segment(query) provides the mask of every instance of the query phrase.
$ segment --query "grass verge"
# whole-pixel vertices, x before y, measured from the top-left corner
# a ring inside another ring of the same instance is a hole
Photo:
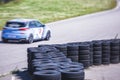
[[[39,19],[41,22],[46,23],[55,21],[64,19],[74,17],[83,15],[92,13],[106,10],[113,8],[116,6],[116,1],[114,0],[15,0],[11,2],[6,4],[1,4],[0,7],[0,29],[1,29],[6,21],[11,19],[18,18],[32,18]]]

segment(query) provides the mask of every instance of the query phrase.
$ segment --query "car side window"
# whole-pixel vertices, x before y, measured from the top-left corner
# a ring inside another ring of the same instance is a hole
[[[32,20],[29,24],[30,29],[31,28],[35,28],[36,26],[35,22],[33,21]]]
[[[35,22],[37,27],[42,27],[42,24],[40,22],[36,21]]]

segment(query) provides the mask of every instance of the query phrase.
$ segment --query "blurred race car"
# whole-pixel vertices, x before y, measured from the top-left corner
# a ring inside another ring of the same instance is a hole
[[[15,19],[7,21],[2,31],[2,35],[1,38],[2,36],[2,40],[3,42],[14,41],[24,42],[23,41],[30,43],[33,43],[34,40],[49,40],[51,36],[51,31],[49,27],[47,27],[43,24],[37,20],[35,19]]]

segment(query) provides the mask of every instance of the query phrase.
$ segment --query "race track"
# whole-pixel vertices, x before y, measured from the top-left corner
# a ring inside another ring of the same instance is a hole
[[[20,68],[28,66],[27,65],[27,60],[26,62],[27,56],[26,49],[29,47],[34,47],[39,45],[40,44],[51,44],[72,42],[89,41],[93,40],[110,39],[114,39],[118,34],[117,38],[120,38],[120,2],[118,2],[118,6],[115,8],[111,10],[106,11],[93,14],[82,16],[65,20],[54,22],[46,24],[46,25],[50,27],[52,32],[52,36],[50,40],[48,41],[42,41],[36,42],[32,44],[28,44],[10,43],[2,43],[1,39],[0,42],[0,74],[6,73],[7,72],[16,68]]]

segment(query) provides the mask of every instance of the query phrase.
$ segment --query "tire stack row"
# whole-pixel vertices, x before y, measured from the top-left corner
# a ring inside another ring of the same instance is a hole
[[[119,43],[120,45],[120,40],[111,40],[111,52],[110,56],[111,54],[110,58],[110,62],[114,64],[117,63],[119,63],[120,62],[120,58],[119,60],[120,56],[120,48]]]
[[[114,63],[119,63],[120,61],[120,39],[116,39],[112,40],[100,40],[85,42],[80,42],[68,43],[67,46],[67,52],[68,50],[67,55],[69,56],[66,56],[72,59],[72,61],[77,61],[83,63],[85,68],[88,68],[89,66],[96,65],[101,65],[101,64],[105,65],[109,65],[111,63],[116,64]],[[68,48],[72,46],[77,48],[78,49],[74,49]],[[87,48],[82,50],[80,47],[85,47],[85,46],[89,48]],[[77,54],[78,52],[78,56]],[[72,56],[74,57],[71,57]]]
[[[85,68],[88,68],[89,66],[96,65],[101,65],[101,64],[105,65],[109,65],[111,63],[116,63],[120,62],[120,39],[117,39],[113,40],[99,40],[88,42],[77,42],[65,44],[67,45],[67,57],[71,58],[72,60],[72,61],[76,62],[77,61],[83,63]],[[84,50],[83,48],[83,51],[81,47],[86,47],[84,46],[88,47]]]
[[[32,47],[27,49],[28,53],[28,69],[29,73],[33,76],[33,80],[49,80],[47,79],[54,80],[84,80],[84,67],[87,68],[90,66],[95,65],[99,65],[104,64],[102,65],[107,65],[111,63],[115,64],[120,62],[120,39],[116,39],[114,40],[101,40],[86,42],[79,42],[63,44],[44,45],[40,45],[37,47]],[[78,63],[79,62],[81,63]]]
[[[47,58],[46,56],[40,56],[40,53],[43,53],[44,55],[47,55],[46,53],[48,53],[48,52],[59,52],[59,50],[51,46],[48,46],[49,45],[45,46],[45,45],[41,45],[42,47],[31,47],[27,49],[27,52],[28,52],[27,57],[28,57],[27,62],[28,62],[28,70],[31,75],[33,71],[33,65],[32,62],[34,59],[39,59],[40,57],[46,57]],[[48,59],[50,59],[48,58]]]
[[[93,64],[93,43],[91,42],[87,42],[87,43],[90,47],[90,66],[94,65]]]
[[[86,43],[82,42],[76,42],[72,43],[68,43],[67,46],[67,51],[68,49],[67,55],[69,56],[66,56],[72,59],[72,61],[77,62],[75,61],[82,63],[86,69],[87,68],[91,65],[91,58],[90,60],[91,56],[91,50],[89,49],[91,49],[89,44],[85,42]]]
[[[110,64],[110,54],[111,50],[110,47],[111,49],[110,45],[111,45],[110,41],[103,40],[102,43],[102,64],[106,65]]]
[[[100,41],[93,41],[93,65],[101,65],[102,63],[102,42]]]
[[[74,44],[68,44],[67,47],[67,56],[69,59],[70,57],[73,62],[78,62],[79,61],[78,57],[79,58],[78,56],[79,52],[79,46]]]
[[[67,45],[65,44],[60,45],[62,44],[55,44],[57,45],[52,45],[59,50],[61,53],[62,51],[64,55],[65,54],[67,57]]]
[[[76,62],[72,62],[71,59],[67,58],[66,58],[65,54],[62,53],[64,52],[61,52],[53,46],[46,46],[42,45],[41,47],[39,44],[39,47],[32,47],[27,49],[28,55],[28,70],[29,72],[32,76],[32,80],[84,80],[84,69],[83,64]]]
[[[86,44],[87,45],[83,44],[80,44],[79,47],[79,62],[84,64],[84,67],[87,68],[90,66],[91,62],[90,59],[91,61],[90,56],[90,45]]]

